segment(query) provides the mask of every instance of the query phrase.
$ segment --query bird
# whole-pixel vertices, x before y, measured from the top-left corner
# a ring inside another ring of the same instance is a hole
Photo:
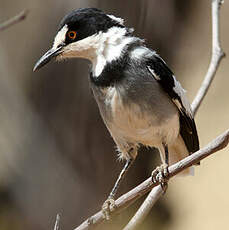
[[[187,98],[186,93],[177,79],[166,63],[155,50],[147,47],[144,40],[134,35],[134,29],[125,26],[122,18],[106,13],[99,9],[95,8],[80,8],[72,11],[65,16],[60,23],[51,49],[44,54],[37,62],[34,67],[33,71],[38,70],[52,60],[60,60],[72,58],[80,58],[89,60],[91,64],[89,75],[89,84],[99,108],[101,116],[117,147],[118,157],[126,162],[108,198],[101,207],[105,218],[109,219],[110,212],[115,206],[114,198],[121,181],[136,158],[140,146],[144,146],[158,148],[162,164],[152,172],[152,178],[153,182],[166,183],[166,178],[168,175],[168,166],[199,150],[199,140],[193,115],[190,104]],[[192,173],[193,169],[189,168],[182,174],[188,174]]]

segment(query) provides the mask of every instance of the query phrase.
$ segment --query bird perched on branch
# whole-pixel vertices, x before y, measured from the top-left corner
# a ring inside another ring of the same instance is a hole
[[[136,157],[140,145],[156,147],[159,151],[162,162],[162,166],[157,168],[152,173],[152,178],[154,182],[158,181],[165,184],[168,173],[168,165],[178,161],[186,156],[199,150],[199,144],[197,132],[191,109],[184,90],[164,61],[154,50],[147,48],[143,40],[133,35],[133,29],[125,27],[123,19],[105,13],[100,10],[93,8],[81,8],[73,11],[64,17],[61,22],[53,44],[52,48],[41,57],[34,67],[34,71],[42,67],[54,58],[58,60],[69,58],[81,58],[88,59],[92,64],[89,81],[92,90],[100,111],[102,118],[117,146],[120,158],[126,160],[124,167],[119,176],[108,198],[103,205],[103,211],[106,217],[109,218],[109,211],[114,205],[114,197],[121,180]],[[190,173],[192,169],[188,169],[185,173]]]

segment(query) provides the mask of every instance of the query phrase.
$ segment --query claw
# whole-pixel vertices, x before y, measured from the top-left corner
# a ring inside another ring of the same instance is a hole
[[[155,183],[160,183],[164,192],[165,192],[167,188],[168,176],[169,175],[168,166],[167,164],[161,164],[163,165],[159,166],[154,170],[153,170],[151,175],[152,177],[152,182]]]
[[[114,210],[116,206],[115,205],[115,201],[113,197],[111,196],[109,196],[107,200],[106,200],[102,206],[102,211],[105,219],[108,220],[110,219],[110,213]]]

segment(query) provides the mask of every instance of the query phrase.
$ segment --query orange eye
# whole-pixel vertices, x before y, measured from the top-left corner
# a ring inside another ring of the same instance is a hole
[[[68,33],[68,37],[73,40],[75,39],[77,34],[76,31],[69,31]]]

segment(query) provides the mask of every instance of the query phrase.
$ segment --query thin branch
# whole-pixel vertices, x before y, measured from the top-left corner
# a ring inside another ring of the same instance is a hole
[[[19,22],[23,20],[27,17],[29,11],[28,10],[24,10],[22,11],[17,15],[4,22],[0,24],[0,31],[2,31]]]
[[[228,145],[229,141],[229,129],[226,131],[211,142],[206,146],[195,153],[170,166],[169,169],[169,178],[174,176],[183,170],[197,163],[201,160],[218,151],[224,148]],[[143,182],[139,185],[127,193],[123,195],[115,201],[116,206],[115,210],[111,212],[111,217],[115,214],[119,213],[145,194],[153,188],[159,184],[157,183],[153,183],[151,178],[149,178]],[[104,221],[105,221],[101,210],[99,212],[89,218],[74,230],[85,230],[96,226]]]
[[[148,195],[147,197],[141,206],[136,213],[123,230],[129,230],[134,229],[139,225],[141,224],[148,214],[158,199],[162,196],[164,192],[161,185],[157,185],[159,186],[154,187]]]
[[[223,2],[222,0],[212,0],[212,55],[210,64],[207,73],[201,86],[192,104],[192,110],[194,115],[195,115],[205,96],[215,76],[217,70],[220,64],[220,62],[225,55],[221,48],[220,43],[219,20],[219,13],[220,7]],[[138,225],[142,222],[149,212],[152,207],[159,198],[163,195],[163,191],[161,187],[162,186],[158,186],[152,189],[152,190],[136,213],[132,218],[125,228],[125,230],[130,230],[135,229],[137,225]]]
[[[206,94],[215,76],[217,70],[222,59],[225,55],[220,45],[219,21],[219,10],[222,3],[222,0],[212,0],[212,55],[210,64],[207,72],[200,88],[192,104],[192,109],[194,114],[196,113]]]

